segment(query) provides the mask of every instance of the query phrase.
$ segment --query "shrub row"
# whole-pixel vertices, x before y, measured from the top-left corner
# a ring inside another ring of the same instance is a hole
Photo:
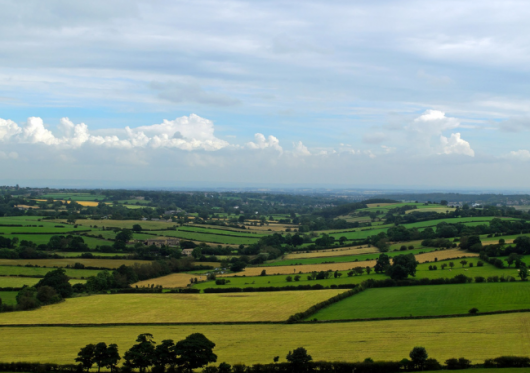
[[[19,291],[23,288],[19,287],[0,287],[0,291]]]
[[[325,301],[319,303],[311,307],[307,310],[303,312],[295,314],[289,317],[286,323],[294,323],[300,321],[302,321],[322,309],[340,301],[363,291],[364,287],[359,285],[358,287],[337,295]]]

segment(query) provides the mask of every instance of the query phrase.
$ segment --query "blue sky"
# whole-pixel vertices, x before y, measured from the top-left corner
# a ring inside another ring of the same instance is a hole
[[[530,64],[530,5],[523,1],[316,1],[202,1],[127,0],[76,2],[65,0],[0,1],[0,170],[5,181],[36,181],[57,185],[57,181],[122,186],[168,186],[191,182],[209,186],[225,183],[350,186],[526,188],[530,181],[530,146],[527,140],[530,127],[530,88],[528,84]]]

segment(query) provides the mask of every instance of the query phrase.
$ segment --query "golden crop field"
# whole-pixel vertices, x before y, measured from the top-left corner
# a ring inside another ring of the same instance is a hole
[[[150,261],[140,260],[112,259],[96,259],[74,258],[67,258],[63,259],[0,259],[0,265],[14,266],[19,265],[23,266],[28,264],[33,265],[37,265],[47,267],[65,267],[68,265],[73,267],[75,263],[80,263],[86,266],[114,269],[122,265],[126,265],[129,266],[135,263],[143,264],[150,263]]]
[[[364,267],[368,266],[373,267],[375,264],[375,260],[367,260],[369,261],[345,262],[339,263],[317,264],[278,266],[256,267],[247,267],[243,272],[221,275],[222,277],[231,276],[239,276],[243,275],[250,276],[259,276],[263,270],[266,270],[267,274],[271,275],[280,274],[295,274],[300,272],[305,273],[324,271],[330,270],[335,271],[345,271],[359,266]],[[479,254],[464,252],[458,249],[450,249],[415,255],[416,260],[422,263],[429,261],[434,261],[435,257],[441,260],[458,257],[477,257]]]
[[[205,279],[205,275],[192,275],[185,273],[176,273],[165,276],[138,282],[131,285],[134,287],[136,286],[141,287],[149,287],[152,285],[160,285],[166,288],[170,288],[185,287],[190,283],[190,279],[195,278],[201,279]]]
[[[424,346],[430,356],[441,362],[454,357],[464,357],[480,364],[486,359],[503,355],[530,356],[530,313],[509,314],[456,318],[319,324],[226,325],[144,326],[105,327],[0,327],[0,361],[14,361],[72,363],[80,348],[89,343],[118,343],[121,355],[134,344],[137,336],[142,333],[152,333],[157,342],[167,339],[180,340],[193,333],[202,333],[216,344],[214,351],[218,356],[218,362],[254,364],[255,363],[271,363],[274,356],[280,356],[280,361],[284,361],[288,352],[298,347],[305,347],[314,360],[339,361],[361,361],[368,357],[377,360],[400,360],[407,357],[414,346]],[[211,309],[211,313],[229,312],[222,309]]]
[[[10,287],[19,288],[25,285],[30,286],[37,284],[40,280],[40,278],[27,277],[9,276],[0,276],[0,288]],[[76,279],[71,279],[70,282],[73,285],[77,283],[86,283],[86,280]]]
[[[0,324],[76,324],[143,323],[200,322],[268,321],[285,321],[292,314],[303,311],[316,304],[345,291],[346,290],[318,290],[314,291],[303,291],[260,293],[191,294],[129,294],[95,295],[85,297],[71,298],[61,303],[45,306],[33,311],[24,311],[2,314]]]
[[[334,249],[325,250],[311,251],[308,253],[301,253],[289,254],[285,255],[285,259],[297,259],[312,258],[327,257],[342,256],[362,254],[376,253],[379,251],[376,247],[358,246],[352,246],[350,247],[345,247]]]

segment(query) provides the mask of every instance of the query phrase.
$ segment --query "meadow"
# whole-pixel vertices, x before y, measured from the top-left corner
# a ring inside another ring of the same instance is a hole
[[[54,193],[50,194],[46,194],[41,196],[40,198],[47,199],[61,200],[84,201],[97,201],[95,200],[101,201],[107,198],[105,195],[101,195],[86,193]]]
[[[315,304],[324,301],[346,290],[320,290],[318,291],[304,291],[265,293],[225,294],[128,294],[96,295],[67,299],[61,303],[45,306],[33,311],[23,311],[3,314],[0,320],[0,324],[101,324],[124,323],[164,323],[225,322],[276,321],[285,321],[292,314],[303,311]]]
[[[115,269],[122,265],[133,265],[134,263],[145,264],[150,263],[150,261],[140,260],[112,259],[96,259],[74,258],[67,258],[63,259],[0,259],[0,266],[15,266],[20,265],[24,266],[28,264],[31,265],[38,265],[42,267],[64,267],[68,266],[73,267],[75,263],[80,263],[86,266],[93,267]]]
[[[172,222],[160,221],[127,220],[115,220],[101,219],[97,220],[91,219],[80,219],[75,221],[77,225],[85,227],[96,226],[99,228],[105,227],[107,228],[132,229],[133,225],[138,224],[144,229],[154,230],[172,228],[177,226],[177,224]],[[64,223],[67,220],[55,220],[54,222]]]
[[[43,276],[55,268],[32,267],[18,266],[12,266],[0,265],[0,275],[10,275],[14,276],[18,275],[27,276]],[[65,268],[66,275],[72,278],[85,278],[96,275],[100,270],[81,269],[77,269]]]
[[[183,239],[196,241],[207,242],[218,244],[229,244],[238,245],[242,244],[247,245],[258,242],[259,237],[243,237],[227,235],[223,235],[203,233],[190,232],[177,230],[178,231],[169,230],[167,231],[151,231],[151,233],[163,236],[171,237],[175,237]]]
[[[318,324],[213,325],[169,325],[157,326],[153,325],[110,327],[0,327],[0,361],[49,362],[71,364],[80,348],[90,343],[117,343],[122,354],[134,344],[137,336],[142,333],[152,333],[157,342],[167,339],[180,340],[193,333],[202,333],[216,344],[214,351],[218,356],[218,362],[254,364],[272,362],[273,357],[278,356],[283,363],[288,352],[303,345],[314,360],[339,361],[361,361],[368,357],[377,360],[400,360],[408,357],[413,346],[424,346],[430,356],[442,362],[450,358],[465,357],[475,363],[483,363],[484,359],[493,358],[503,355],[518,356],[530,356],[530,344],[528,340],[528,329],[530,325],[530,313],[510,314],[424,320],[400,320]],[[209,313],[227,312],[222,308]],[[95,315],[104,315],[98,309]]]
[[[368,289],[363,292],[343,300],[317,312],[309,319],[326,320],[337,320],[416,316],[433,316],[457,314],[466,314],[471,308],[476,307],[481,312],[485,312],[526,309],[530,308],[530,284],[525,282],[481,283],[439,285]]]
[[[347,277],[347,271],[339,271],[340,277],[334,278],[332,274],[330,279],[310,280],[307,279],[307,274],[300,275],[300,281],[286,281],[287,274],[279,275],[272,275],[271,269],[267,269],[267,276],[231,276],[229,285],[216,285],[214,281],[201,282],[192,286],[198,289],[232,287],[267,287],[271,286],[278,287],[286,286],[311,285],[319,284],[325,286],[351,284],[359,284],[368,279],[381,280],[389,278],[384,274],[377,274],[372,271],[370,275],[365,274],[357,276]],[[418,265],[415,278],[419,279],[424,278],[434,279],[435,278],[452,278],[460,274],[473,278],[479,276],[486,278],[492,276],[511,276],[518,279],[518,271],[514,268],[499,269],[485,262],[483,267],[477,267],[478,258],[466,258],[467,263],[473,263],[473,267],[470,269],[468,264],[465,268],[459,263],[461,259],[453,260],[440,261],[436,263],[427,263]],[[455,265],[451,270],[449,266],[445,270],[440,269],[442,264],[448,264],[452,261]],[[436,264],[438,270],[429,270],[428,267],[433,264]],[[290,273],[289,275],[294,278],[297,273]],[[375,262],[371,262],[370,266],[373,266]]]
[[[25,285],[30,286],[37,284],[40,280],[40,278],[27,277],[5,276],[0,276],[0,288],[12,287],[16,288],[20,288]],[[80,279],[71,279],[70,282],[73,285],[77,283],[84,283],[87,281]]]
[[[376,253],[380,251],[374,246],[370,247],[366,246],[354,246],[350,247],[343,247],[334,249],[320,250],[315,250],[307,252],[297,252],[285,255],[283,259],[299,259],[331,257],[353,255],[362,254]]]
[[[0,291],[0,299],[2,300],[2,304],[12,305],[16,305],[16,297],[18,293],[19,292],[13,291]]]

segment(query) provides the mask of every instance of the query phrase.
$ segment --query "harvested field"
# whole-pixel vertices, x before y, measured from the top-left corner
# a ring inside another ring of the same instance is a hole
[[[259,276],[263,270],[266,270],[267,274],[271,275],[276,274],[295,274],[300,272],[305,273],[324,271],[330,270],[335,271],[343,271],[351,269],[358,266],[364,267],[368,266],[373,267],[375,264],[375,260],[367,260],[369,261],[346,262],[339,263],[319,264],[302,265],[282,266],[248,267],[243,272],[227,274],[222,276],[246,275],[247,276]],[[421,263],[429,261],[434,261],[435,257],[441,260],[458,257],[478,257],[478,254],[465,252],[458,249],[445,250],[435,251],[428,253],[416,255],[416,260]]]
[[[210,322],[259,321],[284,321],[292,314],[303,311],[315,304],[324,301],[346,290],[319,290],[317,291],[305,291],[233,294],[129,294],[97,295],[68,299],[64,302],[42,307],[36,310],[11,313],[3,315],[0,320],[0,324],[97,324],[132,323]]]
[[[80,263],[88,267],[108,268],[111,269],[117,268],[122,265],[126,265],[129,266],[135,263],[143,264],[150,263],[150,261],[140,260],[110,259],[95,259],[73,258],[66,258],[64,259],[0,259],[0,266],[35,265],[43,267],[64,267],[68,266],[73,267],[75,263]]]
[[[352,246],[350,247],[346,247],[330,250],[326,250],[312,251],[308,253],[297,253],[289,254],[285,255],[285,259],[295,259],[316,258],[325,257],[344,256],[362,254],[376,253],[379,251],[376,247],[358,246]]]
[[[280,356],[282,361],[289,350],[304,346],[315,360],[338,361],[361,361],[368,357],[377,360],[400,360],[408,357],[413,346],[425,346],[430,356],[441,362],[456,356],[469,358],[474,363],[482,363],[486,359],[501,356],[530,356],[530,344],[527,331],[530,324],[530,313],[422,320],[379,321],[365,322],[321,324],[224,325],[90,327],[0,327],[0,361],[20,361],[71,364],[81,347],[99,341],[118,344],[121,353],[133,346],[138,335],[142,333],[152,333],[157,342],[167,339],[180,340],[193,333],[202,333],[216,344],[214,351],[218,356],[218,362],[254,364],[271,362],[273,356]]]
[[[131,286],[145,287],[149,287],[153,285],[157,286],[160,285],[165,288],[174,288],[185,287],[190,283],[190,279],[195,278],[205,277],[206,276],[192,275],[184,273],[176,273],[165,276],[147,280],[138,282]]]

